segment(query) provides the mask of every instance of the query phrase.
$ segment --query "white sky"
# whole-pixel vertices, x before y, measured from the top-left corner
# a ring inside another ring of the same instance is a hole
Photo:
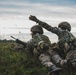
[[[71,31],[76,37],[76,1],[74,0],[70,1],[72,0],[63,0],[65,1],[61,0],[62,1],[58,0],[43,0],[45,1],[41,0],[37,1],[38,0],[0,0],[0,33],[1,35],[12,34],[19,34],[20,31],[22,33],[26,33],[30,34],[30,28],[37,23],[34,22],[29,20],[29,16],[32,15],[34,15],[39,19],[43,21],[48,23],[49,24],[53,26],[58,26],[59,23],[63,21],[68,21],[70,23],[72,27],[72,31]],[[53,39],[56,37],[52,34],[53,35],[50,35],[51,33],[45,30],[46,35],[50,36],[51,39]],[[56,38],[57,40],[57,37]]]

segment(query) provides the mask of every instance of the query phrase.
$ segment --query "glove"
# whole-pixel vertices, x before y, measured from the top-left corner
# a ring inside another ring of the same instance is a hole
[[[63,67],[67,66],[67,60],[62,60],[60,63],[61,67]]]
[[[39,20],[34,16],[30,15],[29,19],[36,22],[37,24]]]

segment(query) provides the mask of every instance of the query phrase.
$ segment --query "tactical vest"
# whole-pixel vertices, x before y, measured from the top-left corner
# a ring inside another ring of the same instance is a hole
[[[66,42],[72,41],[75,37],[68,31],[66,30],[67,31],[63,31],[62,36],[64,32],[65,35],[61,38],[60,38],[58,43],[61,45],[62,45]]]
[[[64,54],[68,52],[70,50],[65,50],[64,48],[64,44],[67,43],[68,44],[70,48],[68,49],[71,49],[72,45],[72,43],[70,46],[70,41],[71,41],[75,38],[70,32],[66,30],[67,31],[63,31],[63,32],[65,35],[60,39],[58,43],[59,43],[60,48],[63,52]],[[62,35],[63,35],[63,34],[62,33]]]
[[[48,42],[47,44],[48,41],[46,40],[48,40],[46,36],[42,35],[37,33],[33,38],[34,40],[33,39],[35,46],[36,44],[37,49],[41,52],[43,52],[49,48]],[[47,41],[47,42],[46,42],[46,41]]]

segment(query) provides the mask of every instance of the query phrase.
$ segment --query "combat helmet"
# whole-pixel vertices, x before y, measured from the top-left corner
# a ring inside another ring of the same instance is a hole
[[[41,26],[37,25],[33,25],[35,26],[31,27],[30,31],[32,32],[36,32],[42,34],[43,34],[43,30]]]
[[[61,22],[58,26],[59,28],[67,30],[66,29],[69,31],[71,31],[71,25],[67,22]]]

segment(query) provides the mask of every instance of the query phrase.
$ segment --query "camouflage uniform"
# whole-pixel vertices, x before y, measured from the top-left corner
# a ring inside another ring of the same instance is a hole
[[[56,72],[61,70],[61,68],[56,67],[56,65],[55,65],[51,62],[51,58],[49,53],[54,51],[51,50],[51,43],[49,39],[47,36],[43,35],[43,32],[42,29],[39,30],[37,31],[37,29],[34,29],[34,28],[37,28],[40,27],[41,28],[41,26],[36,25],[31,28],[31,32],[33,32],[34,33],[35,32],[35,34],[34,35],[32,34],[32,39],[31,40],[27,42],[27,48],[28,50],[32,50],[33,54],[36,56],[36,55],[40,62],[41,62],[41,64],[50,69],[50,72]],[[33,30],[32,30],[33,29]],[[35,30],[36,30],[36,31]]]
[[[59,40],[58,43],[60,49],[61,55],[62,58],[67,59],[68,55],[70,58],[69,53],[68,52],[73,49],[70,47],[72,47],[72,43],[70,46],[69,42],[73,40],[75,37],[70,33],[71,27],[69,23],[67,22],[61,22],[58,27],[53,27],[44,22],[43,22],[39,20],[34,16],[30,16],[29,19],[34,21],[47,30],[57,35]],[[70,54],[70,55],[74,55],[75,54]],[[76,50],[75,49],[75,51],[76,51]],[[73,51],[73,53],[74,53],[74,52]],[[76,59],[76,58],[75,57],[75,59]]]
[[[48,50],[51,50],[51,43],[48,37],[44,35],[43,36],[43,31],[41,26],[37,25],[33,26],[31,29],[32,35],[32,39],[27,42],[26,44],[26,48],[32,53],[34,54],[32,55],[34,55],[38,58],[42,65],[43,65],[49,69],[49,71],[50,69],[49,74],[55,72],[53,73],[58,72],[62,69],[60,68],[59,68],[51,62],[51,58],[49,54],[50,51]]]

